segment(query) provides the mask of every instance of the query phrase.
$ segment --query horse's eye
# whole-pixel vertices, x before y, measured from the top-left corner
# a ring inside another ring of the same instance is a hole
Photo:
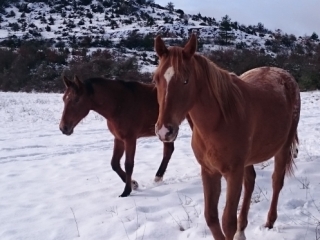
[[[183,83],[184,85],[188,83],[188,79],[186,79]]]

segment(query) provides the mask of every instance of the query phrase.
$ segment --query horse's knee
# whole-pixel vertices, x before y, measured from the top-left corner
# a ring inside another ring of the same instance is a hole
[[[111,161],[111,166],[113,170],[113,171],[117,172],[119,170],[120,166],[121,165],[117,162]]]
[[[218,214],[214,214],[206,213],[204,214],[206,222],[208,227],[210,227],[220,224],[219,222],[219,218]]]

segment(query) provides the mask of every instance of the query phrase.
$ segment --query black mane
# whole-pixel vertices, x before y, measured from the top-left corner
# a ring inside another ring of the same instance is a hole
[[[95,91],[94,90],[94,85],[101,85],[106,84],[112,82],[112,83],[121,85],[127,89],[131,90],[132,92],[138,85],[142,85],[143,83],[131,81],[117,80],[112,80],[100,77],[95,77],[97,78],[90,78],[83,81],[86,91],[89,95],[93,95]]]

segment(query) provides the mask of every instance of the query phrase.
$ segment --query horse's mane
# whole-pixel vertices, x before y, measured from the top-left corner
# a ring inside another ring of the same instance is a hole
[[[94,86],[92,86],[96,83],[101,83],[102,81],[104,82],[107,80],[103,78],[90,78],[88,79],[87,79],[83,81],[86,91],[89,95],[93,95],[95,91],[94,90]]]
[[[241,91],[238,87],[233,81],[232,77],[236,77],[234,74],[222,69],[205,57],[198,54],[194,54],[194,61],[198,64],[195,64],[196,75],[198,79],[204,79],[209,88],[210,92],[217,100],[225,120],[228,120],[233,117],[236,112],[240,116],[244,115],[243,96]]]
[[[241,117],[244,113],[243,96],[241,91],[231,78],[236,77],[234,74],[220,68],[215,64],[205,57],[198,54],[195,54],[191,59],[191,63],[193,67],[196,81],[204,81],[207,86],[209,90],[210,94],[216,98],[221,110],[225,120],[228,121],[236,114]],[[175,75],[179,78],[183,79],[187,79],[190,75],[190,66],[187,64],[180,64],[185,61],[184,59],[185,57],[181,48],[177,47],[170,47],[169,52],[168,59],[175,70]],[[157,69],[157,73],[159,71],[163,72],[163,69]],[[160,67],[164,67],[165,64],[160,64]]]
[[[101,86],[108,84],[111,84],[120,86],[131,91],[133,91],[139,86],[146,86],[150,85],[153,89],[153,85],[151,86],[151,84],[145,84],[140,82],[134,81],[114,80],[109,79],[101,77],[97,77],[93,78],[89,78],[83,81],[86,91],[89,95],[93,95],[95,92],[95,90],[94,85]]]

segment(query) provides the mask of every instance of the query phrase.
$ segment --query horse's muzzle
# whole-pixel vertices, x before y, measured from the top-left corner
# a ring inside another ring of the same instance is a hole
[[[167,125],[162,125],[160,129],[157,124],[155,127],[155,132],[157,136],[158,136],[161,141],[166,142],[174,142],[177,137],[179,130],[179,128],[180,127],[169,124]]]
[[[65,125],[63,126],[60,125],[59,127],[62,133],[68,136],[70,136],[73,132],[73,127],[69,127]]]

